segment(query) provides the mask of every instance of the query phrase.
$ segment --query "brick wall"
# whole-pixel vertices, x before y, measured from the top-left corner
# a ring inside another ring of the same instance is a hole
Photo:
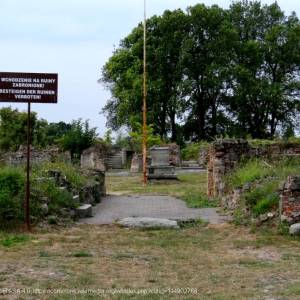
[[[286,221],[291,224],[295,223],[300,222],[300,176],[289,176],[286,182],[281,186],[280,207],[281,219]]]

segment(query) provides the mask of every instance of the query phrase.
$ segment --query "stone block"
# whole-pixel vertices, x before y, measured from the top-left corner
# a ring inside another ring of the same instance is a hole
[[[150,149],[150,155],[152,159],[151,164],[152,167],[159,166],[168,166],[170,163],[169,151],[169,147],[153,147],[151,148]]]
[[[95,146],[87,149],[82,153],[80,161],[82,170],[83,169],[91,169],[98,170],[104,172],[105,172],[107,168],[106,167],[105,160],[107,153],[105,149],[99,146]]]
[[[296,224],[291,225],[289,229],[289,233],[292,235],[296,236],[300,236],[300,223],[296,223]]]
[[[148,168],[148,179],[177,179],[177,176],[175,172],[175,167],[171,166],[152,166]]]
[[[76,216],[79,218],[85,218],[92,217],[92,205],[90,204],[84,204],[82,205],[77,208],[76,209]]]
[[[177,221],[171,221],[173,220],[155,218],[143,217],[130,217],[121,220],[117,222],[119,225],[130,228],[158,228],[175,229],[179,229],[179,227]]]
[[[79,193],[80,201],[82,203],[86,203],[94,205],[101,202],[101,197],[105,191],[103,189],[104,187],[99,182],[93,181],[95,182],[91,182],[87,185],[82,188],[81,189]]]

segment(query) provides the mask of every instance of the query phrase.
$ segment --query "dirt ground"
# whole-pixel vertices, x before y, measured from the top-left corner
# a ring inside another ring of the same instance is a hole
[[[177,230],[128,230],[113,226],[82,225],[67,229],[52,230],[48,232],[37,232],[30,235],[28,239],[10,246],[0,246],[0,291],[6,289],[20,289],[61,290],[65,290],[64,294],[51,295],[41,294],[35,295],[31,292],[19,295],[15,293],[3,295],[3,299],[171,299],[300,299],[300,267],[299,240],[267,234],[251,234],[248,229],[226,225],[200,225]],[[75,295],[70,294],[70,289],[77,289],[77,293],[90,289],[94,292],[104,289],[106,294]],[[137,293],[145,289],[146,296],[135,294],[126,295],[121,289],[132,289],[129,293]]]

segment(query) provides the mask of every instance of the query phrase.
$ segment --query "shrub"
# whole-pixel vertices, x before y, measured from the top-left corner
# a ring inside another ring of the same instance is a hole
[[[89,123],[87,120],[84,123],[80,118],[79,120],[73,121],[70,128],[68,132],[63,135],[62,137],[57,140],[57,142],[63,150],[70,150],[72,158],[80,158],[82,151],[88,148],[94,144],[96,140],[97,136],[96,132],[96,128],[90,128]]]
[[[0,171],[0,222],[5,223],[13,219],[21,220],[23,216],[23,211],[25,180],[23,172],[19,169],[15,168],[5,168]]]

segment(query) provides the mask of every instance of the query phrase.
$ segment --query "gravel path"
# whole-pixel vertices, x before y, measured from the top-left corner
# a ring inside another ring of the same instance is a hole
[[[229,217],[218,214],[216,208],[206,208],[198,209],[188,208],[184,201],[168,196],[125,195],[123,196],[108,196],[102,199],[102,202],[93,208],[93,216],[95,217],[80,220],[80,223],[87,224],[111,224],[118,220],[128,217],[142,217],[163,218],[173,220],[188,220],[199,219],[199,218],[212,224],[219,224],[229,222]]]

